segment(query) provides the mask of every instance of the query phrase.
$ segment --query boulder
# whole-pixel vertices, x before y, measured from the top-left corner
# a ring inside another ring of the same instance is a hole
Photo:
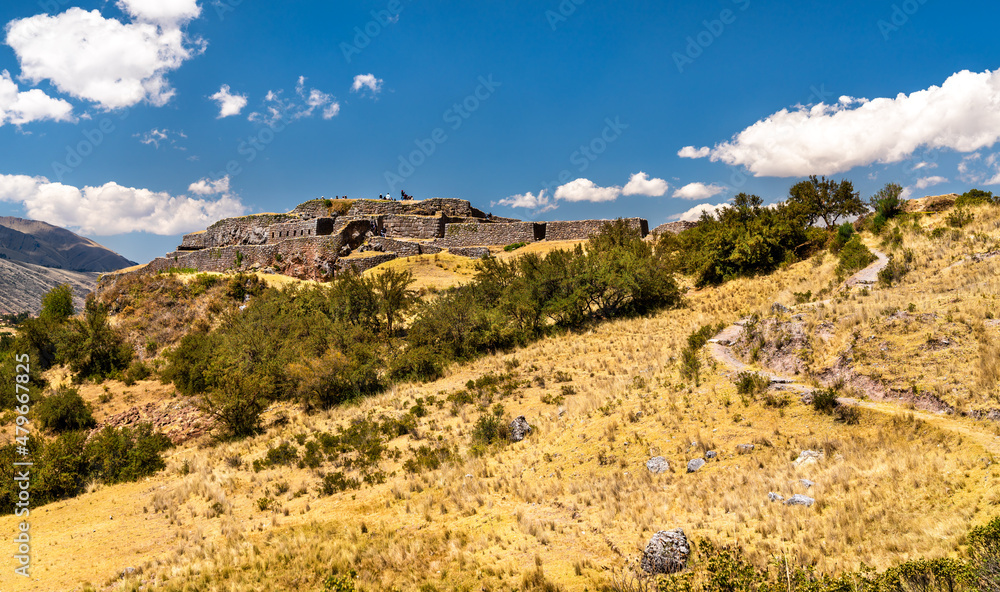
[[[692,473],[697,471],[703,467],[706,464],[704,459],[701,458],[691,459],[687,465],[687,472]]]
[[[743,454],[747,454],[753,451],[756,445],[752,444],[740,444],[736,447],[738,453]]]
[[[794,465],[799,466],[817,463],[819,459],[824,458],[824,453],[821,451],[807,450],[803,450],[793,463]]]
[[[652,473],[657,474],[667,472],[669,471],[669,464],[665,458],[661,456],[657,456],[649,459],[646,463],[646,468]]]
[[[717,456],[717,452],[713,450],[710,450],[705,453],[705,458],[709,460],[715,459]]]
[[[768,494],[768,498],[770,502],[779,502],[784,501],[784,497],[779,494],[773,492],[769,492]]]
[[[804,487],[809,488],[811,487],[816,484],[812,481],[808,479],[800,479],[799,481]]]
[[[811,506],[815,502],[814,498],[809,497],[801,494],[796,494],[785,501],[785,505],[796,505]]]
[[[650,574],[667,574],[679,572],[685,568],[690,552],[689,543],[682,529],[678,528],[670,531],[659,531],[649,541],[643,553],[640,565],[643,570]]]
[[[512,421],[509,427],[509,437],[512,442],[520,442],[533,430],[524,416],[519,416]]]
[[[777,302],[772,305],[771,309],[773,313],[780,314],[785,314],[791,312],[791,309]]]

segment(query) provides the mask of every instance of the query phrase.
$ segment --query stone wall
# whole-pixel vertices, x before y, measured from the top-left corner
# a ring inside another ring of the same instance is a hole
[[[296,220],[296,217],[284,214],[263,214],[236,218],[224,219],[214,224],[204,231],[185,235],[178,250],[192,250],[235,245],[259,245],[267,242],[269,234],[268,230],[270,226]]]
[[[477,217],[476,211],[467,200],[440,198],[433,198],[425,200],[398,201],[392,200],[355,200],[347,214],[352,216],[373,215],[415,215],[432,216],[440,212],[452,217]]]
[[[386,238],[393,238],[433,239],[443,237],[445,232],[445,219],[441,217],[431,216],[397,215],[391,214],[382,217],[382,222]]]
[[[479,259],[490,255],[490,249],[487,247],[452,247],[448,251],[455,255],[477,259]]]
[[[388,238],[378,237],[372,237],[367,242],[360,250],[363,252],[374,251],[372,252],[394,253],[400,256],[408,257],[423,254],[423,251],[420,243],[396,240]]]
[[[666,223],[653,229],[652,234],[657,236],[666,233],[676,234],[697,226],[698,222],[681,221],[676,222]]]
[[[386,254],[369,255],[361,257],[356,257],[340,259],[336,265],[337,272],[343,272],[351,268],[360,273],[376,267],[381,264],[398,258],[396,254],[390,253],[384,253]]]
[[[448,224],[445,228],[444,238],[434,241],[435,245],[448,248],[456,247],[492,245],[506,245],[522,242],[531,243],[545,238],[545,223],[519,222],[519,223],[501,224],[482,223],[474,224]]]
[[[573,240],[585,240],[600,231],[601,227],[611,220],[581,220],[577,221],[554,221],[545,223],[545,239],[550,241]],[[637,218],[629,218],[625,220],[631,228],[637,229],[644,238],[648,233],[648,223],[645,219]]]
[[[291,238],[295,238],[313,236],[327,236],[333,233],[335,222],[335,218],[314,218],[308,220],[287,222],[272,225],[268,229],[268,235],[267,242],[270,243],[282,241]]]

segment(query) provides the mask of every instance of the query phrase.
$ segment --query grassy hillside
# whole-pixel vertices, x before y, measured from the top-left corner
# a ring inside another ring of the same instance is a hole
[[[985,205],[963,227],[949,226],[947,212],[905,220],[901,229],[863,238],[909,268],[892,282],[840,293],[836,258],[827,252],[763,275],[687,292],[681,308],[552,336],[519,349],[447,368],[445,377],[434,382],[399,384],[359,403],[309,415],[290,403],[275,404],[265,415],[266,433],[240,441],[191,440],[169,451],[166,470],[139,483],[91,487],[89,493],[33,511],[35,577],[25,590],[320,590],[333,572],[363,590],[600,590],[658,531],[681,527],[690,539],[740,547],[755,566],[766,566],[776,557],[829,574],[866,565],[881,569],[918,558],[962,557],[970,528],[1000,516],[1000,422],[974,418],[1000,406],[998,395],[997,257],[968,258],[998,249],[1000,209]],[[838,387],[838,396],[858,401],[856,421],[846,422],[801,402],[797,391],[739,392],[727,367],[700,349],[698,380],[682,378],[682,355],[688,335],[705,325],[730,324],[756,313],[754,338],[733,348],[753,370],[781,370],[805,385]],[[135,337],[153,334],[152,359],[199,319],[211,324],[211,289],[181,298],[172,278],[162,276],[142,291],[142,306],[119,310],[117,323]],[[534,431],[521,443],[482,445],[482,427],[499,403],[506,418],[524,415]],[[101,403],[102,388],[88,386],[80,391],[105,417],[137,393],[183,402],[152,382],[129,386],[111,382],[112,399]],[[767,501],[769,493],[812,495],[815,505],[801,508]],[[689,566],[695,580],[703,578],[712,556],[695,553]],[[665,456],[671,470],[654,476],[644,466],[651,456]],[[710,450],[719,454],[697,472],[686,473],[686,463]],[[803,449],[823,452],[818,462],[794,464]],[[12,533],[17,521],[5,515],[0,530]],[[14,577],[5,570],[0,580],[5,590]]]

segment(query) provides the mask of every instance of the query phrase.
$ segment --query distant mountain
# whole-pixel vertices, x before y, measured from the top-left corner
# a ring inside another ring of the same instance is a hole
[[[75,307],[82,309],[85,296],[94,290],[101,273],[134,266],[133,262],[91,240],[45,222],[9,217],[0,217],[0,313],[39,312],[41,296],[57,285],[67,283],[73,287]]]
[[[44,222],[10,217],[0,217],[0,258],[11,261],[27,263],[51,268],[82,272],[107,272],[137,265],[131,261],[89,239],[77,235],[65,229],[54,226]]]

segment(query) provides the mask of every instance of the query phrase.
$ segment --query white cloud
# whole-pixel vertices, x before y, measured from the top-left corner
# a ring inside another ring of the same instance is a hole
[[[920,162],[915,165],[912,168],[913,171],[925,169],[925,168],[929,169],[933,169],[938,167],[938,163]]]
[[[711,148],[708,147],[696,148],[692,146],[687,146],[678,151],[678,157],[691,159],[704,158],[710,156],[711,152]]]
[[[515,208],[522,208],[535,210],[537,214],[555,209],[559,206],[551,202],[547,194],[546,190],[542,190],[536,195],[530,192],[523,194],[515,195],[495,202],[491,202],[491,206],[496,205],[500,205]]]
[[[708,199],[725,191],[724,187],[713,184],[706,184],[699,182],[694,182],[676,190],[673,195],[674,198],[693,200],[697,200]]]
[[[64,100],[50,97],[41,90],[33,89],[21,92],[7,70],[3,70],[0,74],[0,126],[9,123],[19,125],[42,120],[65,121],[73,121],[73,106]]]
[[[177,146],[177,138],[188,138],[183,132],[175,132],[166,128],[161,129],[155,128],[146,132],[134,134],[133,137],[137,137],[143,145],[152,145],[158,149],[161,143],[169,144],[180,150],[186,149]]]
[[[939,184],[948,182],[948,179],[940,176],[933,176],[921,178],[916,181],[915,186],[918,189],[924,189],[931,186]]]
[[[247,95],[232,94],[229,85],[223,84],[217,93],[213,94],[209,98],[219,104],[220,110],[219,119],[240,114],[242,110],[247,104]]]
[[[756,176],[790,177],[814,174],[829,175],[872,164],[901,162],[923,146],[931,149],[946,148],[965,153],[991,146],[1000,139],[1000,71],[977,73],[963,71],[953,74],[941,85],[894,98],[860,99],[842,98],[838,104],[784,109],[756,123],[739,133],[730,141],[716,145],[709,153],[712,160],[746,167]],[[685,148],[682,153],[696,155],[704,152]]]
[[[228,194],[230,190],[230,177],[227,175],[215,181],[205,178],[191,184],[188,189],[189,192],[199,195],[205,195]]]
[[[701,219],[702,214],[706,212],[713,215],[730,206],[727,204],[712,205],[706,203],[697,205],[683,213],[672,216],[669,218],[681,221],[695,222]]]
[[[34,84],[47,79],[61,92],[96,103],[105,110],[129,107],[144,100],[159,107],[165,104],[176,94],[164,76],[204,49],[204,41],[196,39],[188,46],[181,27],[199,13],[191,9],[192,0],[122,0],[121,5],[132,15],[144,22],[123,23],[118,20],[104,18],[98,10],[88,11],[75,7],[55,16],[44,14],[12,21],[6,27],[6,41],[13,49],[21,66],[21,78]]]
[[[158,24],[166,28],[174,28],[198,17],[201,13],[201,9],[196,0],[118,0],[117,5],[120,9],[129,14],[137,21]]]
[[[0,175],[0,201],[20,203],[25,207],[27,217],[60,226],[73,228],[85,234],[104,236],[140,231],[161,235],[173,235],[204,228],[222,218],[242,215],[247,210],[236,196],[225,194],[215,200],[202,199],[122,186],[113,182],[97,187],[79,188],[59,183],[52,183],[43,177],[30,177],[22,175]]]
[[[264,107],[263,112],[252,112],[248,120],[273,125],[280,121],[293,121],[298,119],[312,116],[317,109],[321,110],[322,119],[331,119],[340,113],[340,105],[333,96],[315,89],[305,89],[305,76],[300,76],[296,85],[296,94],[303,103],[282,98],[283,91],[269,91],[264,100]]]
[[[604,188],[596,185],[591,181],[585,178],[581,178],[561,186],[555,191],[555,199],[573,202],[607,202],[616,200],[622,194],[622,188],[617,186]]]
[[[359,92],[366,88],[374,95],[380,93],[384,81],[375,77],[374,75],[369,73],[370,74],[360,74],[355,76],[351,89],[352,92]]]
[[[669,186],[665,180],[657,178],[650,179],[648,175],[644,172],[640,172],[632,175],[629,181],[622,190],[622,195],[628,196],[635,195],[642,195],[654,197],[659,197],[664,195],[668,190]]]

